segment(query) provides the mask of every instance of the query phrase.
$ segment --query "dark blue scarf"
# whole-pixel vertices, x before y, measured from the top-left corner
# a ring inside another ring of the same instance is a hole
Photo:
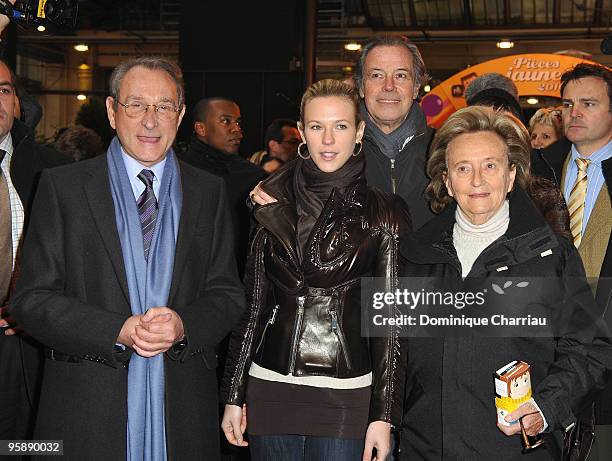
[[[168,151],[158,199],[159,212],[147,262],[144,256],[143,237],[135,198],[122,156],[121,143],[114,137],[107,154],[112,196],[114,201],[116,222],[121,245],[129,292],[132,315],[144,314],[150,307],[167,306],[172,277],[182,200],[182,196],[178,164],[172,149]],[[128,377],[127,461],[163,461],[167,459],[166,449],[164,403],[164,358],[163,353],[151,358],[144,358],[134,353],[130,359]]]

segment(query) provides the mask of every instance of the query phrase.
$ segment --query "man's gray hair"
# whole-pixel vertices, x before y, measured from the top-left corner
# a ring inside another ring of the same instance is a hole
[[[386,36],[376,36],[365,45],[359,58],[354,78],[357,88],[363,90],[363,74],[367,55],[374,48],[383,46],[388,47],[392,47],[396,46],[406,48],[412,57],[414,74],[413,77],[416,88],[419,88],[427,82],[430,78],[426,71],[426,67],[418,47],[413,43],[409,42],[406,38],[397,36]]]
[[[136,58],[130,59],[122,62],[114,69],[111,75],[109,84],[110,90],[110,95],[114,100],[114,106],[117,107],[117,102],[119,99],[119,90],[121,82],[127,73],[132,69],[136,67],[142,67],[149,70],[160,70],[166,72],[172,79],[175,83],[178,97],[178,109],[182,108],[184,101],[184,91],[182,71],[178,65],[164,57],[158,56],[143,56]]]
[[[510,94],[518,103],[519,99],[518,89],[512,80],[499,73],[488,73],[480,76],[470,82],[465,91],[465,101],[471,101],[476,94],[484,90],[495,88],[503,90]]]

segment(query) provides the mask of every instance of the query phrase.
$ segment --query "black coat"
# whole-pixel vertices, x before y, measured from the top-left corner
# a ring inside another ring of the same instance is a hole
[[[417,125],[417,133],[392,162],[379,148],[372,137],[366,134],[363,139],[363,150],[366,156],[366,178],[368,186],[377,188],[385,192],[398,194],[408,205],[412,219],[413,228],[417,229],[434,217],[424,193],[426,188],[429,183],[429,179],[426,174],[426,165],[429,147],[433,138],[434,130],[426,125],[424,115]]]
[[[609,327],[612,326],[612,233],[609,238],[605,256],[601,267],[596,296],[597,303],[605,313],[604,320]],[[596,406],[596,422],[599,424],[612,424],[612,369],[608,373],[608,383],[605,390],[601,394],[598,399]],[[602,169],[606,185],[612,202],[612,158],[602,161]],[[612,216],[612,209],[609,214]]]
[[[466,279],[462,281],[460,264],[452,240],[456,205],[449,206],[436,218],[406,240],[400,251],[408,261],[405,274],[409,276],[436,277],[444,291],[459,290],[466,291],[467,284],[490,288],[496,277],[537,277],[546,281],[529,302],[528,312],[541,307],[570,320],[566,324],[574,328],[584,320],[590,320],[579,338],[568,331],[558,338],[533,337],[497,338],[455,337],[409,339],[408,385],[401,443],[402,459],[522,460],[520,437],[506,437],[496,426],[493,377],[494,371],[513,360],[523,360],[530,364],[534,399],[542,411],[549,426],[545,435],[547,447],[535,450],[528,459],[559,459],[562,431],[573,423],[589,392],[603,387],[605,368],[601,362],[612,353],[608,342],[593,340],[597,328],[602,328],[597,309],[587,284],[578,252],[568,239],[555,235],[524,192],[517,188],[510,196],[510,223],[506,233],[483,251],[474,264]],[[576,288],[581,294],[579,298],[567,294]],[[593,342],[601,346],[599,353],[593,346]]]
[[[242,277],[247,256],[250,228],[250,211],[246,205],[248,194],[259,182],[267,177],[267,173],[260,167],[236,155],[225,154],[215,149],[209,145],[199,140],[194,136],[187,151],[178,155],[182,160],[195,167],[207,171],[224,179],[228,190],[235,238],[234,243],[239,271]]]
[[[21,336],[4,336],[0,331],[0,390],[0,407],[5,415],[0,415],[0,438],[9,439],[19,439],[27,437],[31,428],[38,392],[41,362],[37,345],[29,338]],[[44,169],[67,163],[67,159],[56,151],[36,143],[33,131],[18,120],[14,120],[11,132],[13,151],[10,169],[10,177],[24,208],[24,236],[27,230],[32,202],[41,172]]]
[[[126,277],[110,187],[106,155],[46,172],[41,180],[23,253],[23,274],[11,304],[17,319],[33,337],[56,352],[78,358],[78,363],[46,359],[38,414],[34,436],[38,439],[63,439],[65,460],[117,460],[126,457],[127,369],[125,365],[132,351],[116,352],[114,346],[123,323],[131,314]],[[182,318],[189,346],[179,355],[165,354],[165,408],[168,460],[213,460],[219,457],[217,390],[215,346],[232,327],[244,309],[244,292],[236,273],[232,242],[225,237],[230,219],[223,180],[180,163],[183,198],[173,275],[168,304]]]
[[[531,171],[532,175],[545,178],[554,182],[558,187],[562,187],[561,182],[563,166],[566,158],[571,148],[572,144],[567,138],[562,137],[544,149],[536,149],[532,150],[531,161]]]

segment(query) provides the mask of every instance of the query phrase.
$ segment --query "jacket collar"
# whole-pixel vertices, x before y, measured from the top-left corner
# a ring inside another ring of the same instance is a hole
[[[277,172],[262,183],[263,189],[269,194],[276,198],[277,202],[267,205],[254,207],[254,218],[282,243],[288,253],[298,267],[298,259],[296,250],[297,240],[297,210],[293,182],[296,161],[294,160],[281,167]],[[324,218],[334,210],[344,214],[349,210],[362,209],[365,203],[367,189],[362,181],[354,185],[350,186],[345,196],[340,195],[335,189],[327,202],[312,231],[314,233]]]
[[[607,186],[611,201],[612,199],[612,157],[605,160],[601,162],[602,170],[605,182]]]
[[[514,190],[509,194],[510,216],[509,226],[505,234],[484,250],[477,260],[473,267],[472,272],[478,272],[482,270],[496,270],[532,258],[558,246],[558,240],[539,211],[535,206],[526,192],[520,186],[515,186]],[[457,258],[452,238],[457,204],[454,202],[448,206],[437,216],[405,240],[401,247],[401,252],[405,258],[416,264],[457,263]]]
[[[11,135],[13,140],[13,144],[14,150],[18,144],[27,137],[31,137],[33,134],[32,130],[25,125],[24,123],[19,120],[15,119],[13,123],[13,126],[11,130]]]
[[[226,154],[204,142],[199,139],[194,135],[191,140],[189,148],[195,151],[199,154],[220,162],[227,162],[232,160],[232,155]]]
[[[91,178],[84,185],[85,196],[90,205],[90,210],[117,276],[118,282],[124,294],[125,298],[129,303],[129,293],[120,240],[116,225],[115,208],[110,189],[107,155],[102,155],[87,161],[86,174]],[[187,168],[185,164],[179,161],[181,187],[183,195],[183,201],[176,247],[173,276],[169,297],[169,301],[173,300],[180,282],[193,238],[195,238],[195,230],[201,207],[202,196],[197,188],[198,178],[191,169]]]

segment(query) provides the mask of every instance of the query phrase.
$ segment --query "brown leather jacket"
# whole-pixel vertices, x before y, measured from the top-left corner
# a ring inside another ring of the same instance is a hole
[[[263,183],[265,190],[277,198],[279,202],[254,209],[258,225],[252,243],[245,276],[249,308],[231,338],[222,389],[224,403],[239,405],[244,403],[249,369],[252,361],[263,367],[282,374],[344,378],[356,377],[372,372],[372,395],[370,407],[370,421],[381,420],[398,425],[401,418],[406,358],[406,348],[399,340],[397,327],[389,327],[388,337],[366,338],[361,333],[361,277],[381,277],[387,290],[394,290],[397,285],[399,258],[398,246],[400,235],[410,230],[410,219],[405,203],[399,198],[359,184],[350,187],[343,198],[334,190],[313,228],[300,263],[296,251],[296,207],[293,192],[293,169],[291,164]]]

